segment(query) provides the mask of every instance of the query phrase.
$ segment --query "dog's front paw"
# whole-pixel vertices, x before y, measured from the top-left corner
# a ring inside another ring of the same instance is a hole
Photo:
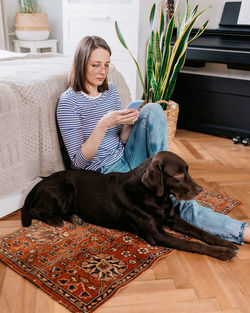
[[[237,254],[235,250],[233,249],[232,249],[225,247],[216,247],[219,249],[216,251],[216,255],[215,257],[221,260],[225,261],[232,260]]]
[[[239,247],[237,244],[230,242],[229,243],[227,246],[229,248],[236,251],[240,248]]]
[[[70,219],[71,222],[75,224],[82,225],[83,225],[84,221],[77,215],[72,215]]]
[[[46,222],[51,226],[56,227],[61,227],[65,224],[64,223],[61,217],[56,216],[52,216],[54,217],[50,217]]]
[[[239,249],[238,245],[230,241],[222,239],[219,243],[220,246],[226,247],[233,250],[237,250]]]

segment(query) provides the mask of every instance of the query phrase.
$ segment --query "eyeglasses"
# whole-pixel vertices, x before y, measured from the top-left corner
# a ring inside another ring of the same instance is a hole
[[[114,69],[114,65],[112,64],[103,64],[105,65],[97,64],[90,64],[91,68],[96,72],[101,72],[104,68],[105,72],[109,71],[113,71]]]

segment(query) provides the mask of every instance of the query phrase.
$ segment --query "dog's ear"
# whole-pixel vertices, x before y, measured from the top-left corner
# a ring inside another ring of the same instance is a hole
[[[155,192],[158,197],[162,196],[164,192],[163,175],[161,170],[160,163],[157,161],[153,161],[142,176],[141,181],[143,185],[152,190],[155,191]]]

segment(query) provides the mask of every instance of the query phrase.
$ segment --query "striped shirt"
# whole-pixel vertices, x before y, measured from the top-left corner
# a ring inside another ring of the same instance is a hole
[[[57,117],[58,123],[62,137],[72,163],[72,167],[92,170],[96,170],[105,165],[109,165],[120,159],[124,151],[124,147],[119,136],[119,132],[121,131],[121,126],[116,126],[108,129],[95,156],[91,160],[87,160],[83,155],[81,149],[83,143],[88,139],[98,122],[104,114],[111,110],[121,110],[121,105],[117,89],[113,83],[109,83],[109,90],[102,93],[100,97],[92,98],[81,92],[75,92],[71,87],[62,94],[59,101],[57,109]]]

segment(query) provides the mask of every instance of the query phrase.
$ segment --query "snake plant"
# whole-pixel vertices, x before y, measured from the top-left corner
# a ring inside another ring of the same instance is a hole
[[[159,26],[157,30],[153,29],[156,5],[154,3],[149,15],[149,30],[150,28],[149,38],[147,46],[146,63],[146,82],[144,82],[140,68],[136,60],[128,47],[116,21],[115,24],[116,33],[120,42],[126,50],[127,49],[136,65],[141,83],[143,88],[144,96],[147,102],[163,100],[170,100],[174,90],[178,74],[185,62],[187,48],[191,41],[199,37],[204,31],[208,23],[208,20],[200,27],[194,36],[190,40],[190,34],[194,24],[197,19],[206,9],[198,12],[198,5],[191,11],[190,9],[189,0],[186,0],[186,11],[183,20],[181,21],[180,15],[176,8],[168,24],[167,21],[167,12],[163,13],[163,6],[161,1],[159,20]],[[176,38],[175,43],[171,44],[174,41],[172,40],[175,24],[176,26]],[[166,105],[162,103],[163,109],[166,109]]]

